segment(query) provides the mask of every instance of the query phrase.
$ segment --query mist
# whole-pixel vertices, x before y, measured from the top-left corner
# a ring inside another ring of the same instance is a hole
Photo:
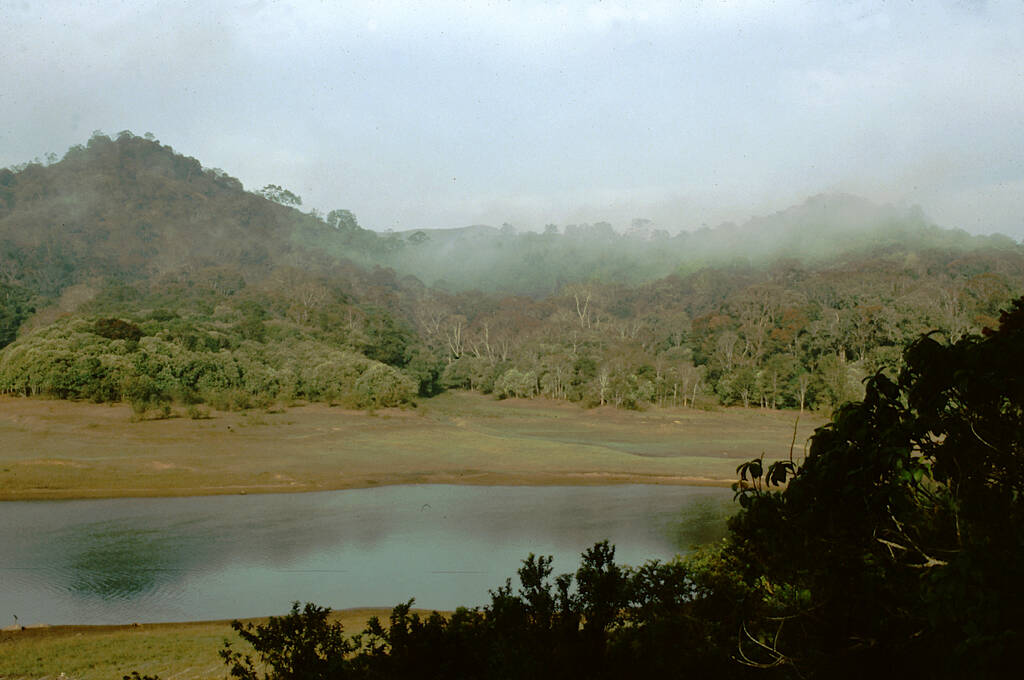
[[[17,164],[83,142],[94,130],[152,132],[165,144],[237,176],[248,189],[277,183],[302,196],[306,209],[350,208],[365,226],[379,231],[510,223],[521,229],[604,221],[623,226],[641,217],[672,233],[774,213],[818,193],[849,193],[906,210],[918,205],[941,226],[1024,237],[1024,91],[1019,64],[1024,63],[1024,7],[1015,2],[945,2],[928,5],[872,2],[812,4],[793,2],[704,3],[694,8],[659,2],[460,3],[216,3],[4,3],[0,56],[6,66],[1,89],[0,166]]]

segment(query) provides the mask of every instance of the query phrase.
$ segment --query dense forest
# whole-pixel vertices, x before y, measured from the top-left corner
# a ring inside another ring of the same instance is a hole
[[[1024,288],[1024,248],[1004,236],[980,237],[931,225],[919,210],[902,210],[843,195],[817,197],[775,215],[674,237],[639,218],[622,234],[607,224],[548,226],[543,233],[517,232],[512,225],[380,234],[362,227],[348,209],[302,212],[301,197],[277,185],[250,192],[223,170],[209,169],[153,139],[123,132],[113,139],[100,133],[63,155],[0,171],[0,392],[133,403],[139,413],[205,403],[217,408],[245,408],[277,401],[320,400],[362,408],[410,404],[446,389],[472,389],[504,398],[547,397],[590,405],[711,407],[729,405],[830,410],[863,394],[865,377],[899,368],[902,347],[924,331],[937,330],[951,342],[994,325],[1000,311]]]

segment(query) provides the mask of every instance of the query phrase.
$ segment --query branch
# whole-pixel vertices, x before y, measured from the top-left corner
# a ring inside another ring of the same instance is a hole
[[[976,430],[972,421],[969,421],[971,431],[978,440],[987,447],[993,451],[997,453],[1001,453],[998,449],[990,444],[984,439],[980,436]]]
[[[740,657],[734,657],[737,661],[746,666],[754,668],[767,669],[778,667],[784,665],[790,665],[798,676],[801,677],[791,659],[778,651],[777,646],[778,638],[781,632],[782,622],[779,626],[779,630],[776,633],[774,643],[771,647],[756,639],[748,630],[744,621],[741,625],[742,632],[751,641],[756,645],[767,652],[772,661],[767,663],[755,661],[749,658],[743,648],[743,636],[738,637],[737,648]]]
[[[947,566],[948,562],[934,558],[929,555],[919,546],[914,541],[905,531],[902,524],[898,521],[894,515],[890,512],[890,517],[901,534],[918,554],[925,558],[925,562],[917,564],[908,564],[909,567],[920,569],[931,568],[937,566]],[[892,548],[896,548],[903,551],[910,551],[911,549],[897,543],[876,537],[877,541],[889,547],[892,557],[896,558],[892,552]]]

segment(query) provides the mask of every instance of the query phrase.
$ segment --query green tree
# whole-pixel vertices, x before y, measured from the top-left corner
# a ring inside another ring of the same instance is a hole
[[[732,523],[732,551],[740,563],[748,565],[747,578],[770,606],[748,616],[747,662],[756,665],[786,667],[803,676],[846,677],[852,673],[939,677],[993,677],[1013,664],[1024,639],[1024,589],[1019,588],[1019,575],[1024,572],[1024,375],[1017,364],[1024,349],[1024,297],[1002,316],[999,330],[949,343],[925,335],[908,348],[897,380],[879,372],[867,382],[864,400],[839,407],[831,423],[814,433],[808,458],[793,476],[792,464],[783,461],[766,468],[757,460],[740,467],[753,480],[736,487],[744,508]],[[790,480],[784,491],[772,492],[771,487]]]
[[[303,205],[301,197],[282,187],[280,185],[268,184],[256,192],[265,198],[281,205],[296,207]]]
[[[35,311],[34,307],[30,305],[28,292],[21,288],[0,284],[0,348],[13,342],[22,323],[27,317]]]
[[[231,677],[241,680],[316,680],[330,680],[346,677],[349,666],[347,655],[354,650],[354,644],[344,635],[341,623],[328,621],[331,609],[308,603],[300,610],[296,601],[288,615],[277,617],[271,617],[265,625],[243,624],[236,620],[231,625],[238,635],[253,648],[257,655],[257,660],[235,649],[228,641],[220,653],[230,670]],[[260,668],[266,668],[261,677]]]

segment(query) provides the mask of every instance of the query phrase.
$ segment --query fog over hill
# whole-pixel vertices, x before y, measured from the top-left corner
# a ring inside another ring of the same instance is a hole
[[[388,266],[445,288],[551,295],[567,284],[594,280],[633,285],[704,266],[745,261],[758,265],[780,258],[816,262],[857,254],[937,248],[959,250],[1014,247],[1013,240],[1000,236],[980,237],[932,223],[921,208],[898,208],[843,194],[819,195],[773,214],[672,236],[643,219],[624,230],[605,222],[547,226],[543,232],[518,231],[511,225],[484,225],[379,233],[359,226],[357,217],[346,210],[300,212],[301,198],[281,187],[265,187],[261,193],[246,192],[240,181],[221,170],[204,168],[200,161],[177,154],[168,146],[124,131],[116,140],[98,134],[49,165],[32,163],[0,171],[0,237],[5,277],[40,293],[54,294],[71,282],[93,275],[116,273],[133,277],[217,264],[233,264],[257,278],[275,265],[346,260],[370,266]]]
[[[426,281],[450,287],[516,291],[536,295],[550,294],[566,283],[592,278],[634,284],[675,273],[744,261],[757,267],[782,258],[814,263],[873,253],[893,255],[911,250],[934,248],[961,251],[1015,246],[1014,240],[1002,235],[976,236],[959,229],[945,229],[932,222],[920,207],[904,208],[878,204],[849,194],[821,194],[771,215],[753,218],[741,224],[724,223],[716,227],[672,235],[638,219],[626,230],[607,223],[550,225],[542,232],[517,232],[510,224],[499,228],[483,225],[449,229],[414,230],[393,234],[415,247],[394,250],[387,262]],[[554,259],[562,266],[555,272],[545,266]]]
[[[0,170],[0,347],[0,391],[103,400],[131,399],[145,410],[154,404],[206,402],[227,407],[285,399],[319,399],[366,407],[401,404],[454,387],[519,398],[536,396],[636,408],[651,404],[734,404],[828,409],[858,394],[863,376],[891,368],[904,344],[931,328],[956,338],[994,324],[1002,308],[1024,288],[1024,248],[1004,236],[976,236],[935,226],[920,209],[898,208],[843,194],[818,195],[782,211],[740,224],[670,235],[639,219],[623,234],[607,223],[550,225],[542,232],[517,232],[510,224],[384,234],[363,228],[349,209],[302,212],[300,196],[277,184],[247,192],[237,179],[146,137],[124,132],[114,139],[98,134],[58,159]]]
[[[511,224],[379,233],[360,227],[357,216],[341,207],[326,214],[300,211],[301,198],[278,186],[259,192],[245,191],[239,181],[223,170],[204,168],[198,160],[174,152],[169,146],[124,132],[114,140],[98,134],[50,164],[32,163],[0,171],[0,261],[7,282],[17,281],[38,293],[57,294],[66,284],[89,276],[110,275],[141,277],[185,269],[230,264],[257,279],[274,266],[345,260],[367,266],[386,266],[448,289],[473,289],[544,296],[557,293],[565,284],[591,280],[633,284],[718,264],[745,261],[757,266],[782,258],[816,263],[851,255],[937,248],[959,250],[1012,247],[1015,242],[1005,236],[974,236],[934,225],[920,208],[900,208],[845,194],[822,194],[771,215],[672,236],[641,219],[625,230],[605,222],[548,226],[543,232],[517,232]]]

